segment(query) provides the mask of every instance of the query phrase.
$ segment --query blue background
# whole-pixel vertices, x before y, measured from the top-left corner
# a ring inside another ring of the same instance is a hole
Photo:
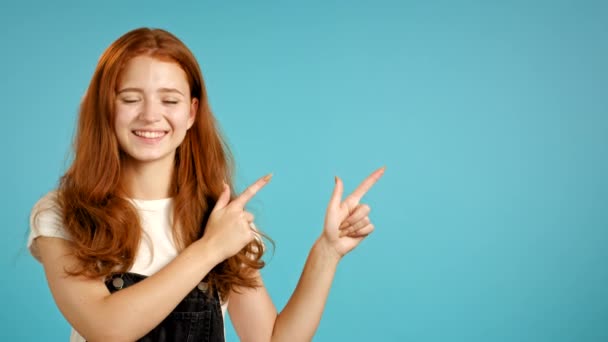
[[[84,2],[3,1],[0,7],[0,90],[3,131],[2,203],[3,237],[0,241],[1,340],[19,341],[67,341],[70,328],[54,304],[41,267],[24,248],[30,208],[40,196],[54,187],[67,165],[77,109],[101,52],[121,34],[140,26],[162,27],[176,34],[191,48],[201,63],[212,107],[236,155],[238,189],[271,171],[275,178],[251,203],[258,225],[276,241],[277,248],[262,275],[278,309],[283,307],[296,284],[310,246],[321,231],[325,208],[333,187],[333,175],[342,176],[348,193],[373,170],[386,164],[387,172],[363,201],[371,205],[376,232],[341,262],[315,341],[608,341],[608,4],[603,1],[278,1],[242,2],[194,1],[187,3],[122,1]],[[228,341],[238,340],[228,325]]]

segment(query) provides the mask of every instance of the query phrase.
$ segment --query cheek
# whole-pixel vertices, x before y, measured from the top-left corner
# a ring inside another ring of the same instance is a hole
[[[170,116],[170,120],[172,124],[176,129],[183,130],[187,130],[189,127],[190,119],[189,121],[190,113],[189,108],[180,108],[180,109],[172,112]]]
[[[114,128],[117,132],[118,131],[122,130],[128,127],[128,125],[132,120],[133,115],[131,114],[132,110],[130,110],[126,108],[122,108],[119,106],[117,106],[115,114],[114,123]]]

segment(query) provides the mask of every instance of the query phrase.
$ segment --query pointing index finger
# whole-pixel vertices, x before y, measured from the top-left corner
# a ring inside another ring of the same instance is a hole
[[[353,201],[355,205],[358,204],[361,199],[367,192],[377,181],[384,173],[386,167],[381,167],[368,176],[348,197],[348,201]]]
[[[244,208],[248,201],[262,188],[269,182],[272,176],[272,173],[259,179],[251,185],[230,203],[236,205],[240,208]]]

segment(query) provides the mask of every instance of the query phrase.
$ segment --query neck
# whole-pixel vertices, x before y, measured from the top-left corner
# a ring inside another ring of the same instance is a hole
[[[173,174],[174,165],[173,158],[165,158],[165,159],[152,162],[142,163],[131,161],[124,161],[121,174],[123,184],[128,196],[134,199],[151,200],[167,198],[171,196],[171,182]]]

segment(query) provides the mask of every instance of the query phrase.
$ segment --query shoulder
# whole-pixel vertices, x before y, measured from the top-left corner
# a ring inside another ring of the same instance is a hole
[[[36,210],[46,210],[51,209],[54,207],[58,207],[58,190],[54,189],[43,195],[35,204],[32,209],[32,212]]]
[[[31,228],[39,228],[42,226],[47,226],[50,224],[56,225],[62,221],[61,219],[62,215],[60,206],[58,202],[57,191],[54,190],[47,193],[36,202],[30,213],[30,224]]]
[[[27,246],[33,256],[40,261],[39,254],[34,240],[39,236],[43,236],[63,238],[69,240],[69,236],[64,228],[62,211],[57,199],[57,191],[53,190],[42,197],[38,200],[31,210],[29,222],[30,224],[30,231],[27,243]]]

